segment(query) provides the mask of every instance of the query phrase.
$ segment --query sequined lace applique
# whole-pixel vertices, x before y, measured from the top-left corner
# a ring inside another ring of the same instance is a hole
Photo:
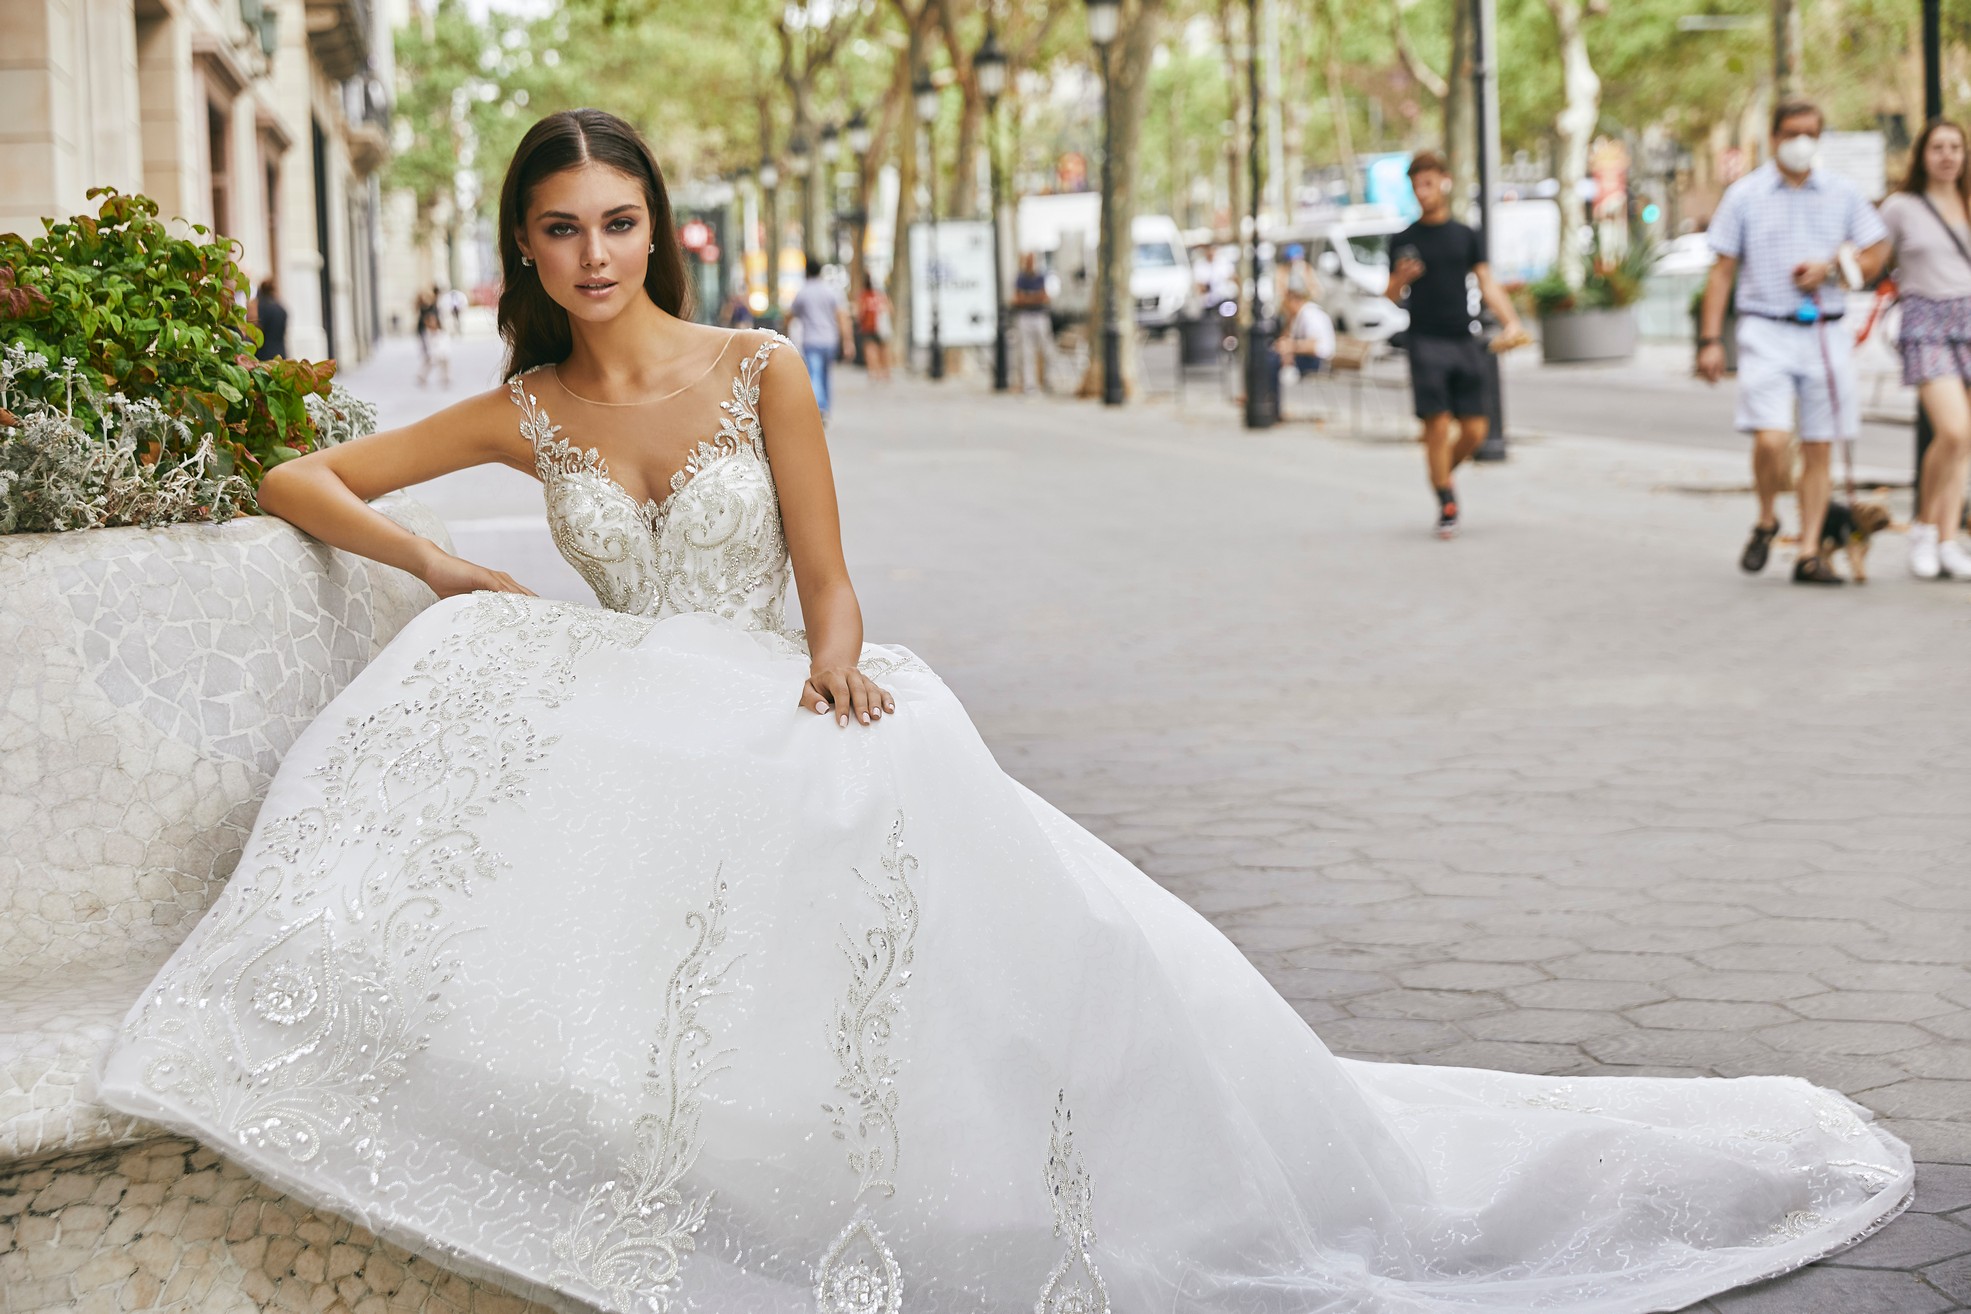
[[[758,409],[761,375],[771,354],[787,340],[775,334],[742,360],[721,410],[716,436],[698,443],[670,479],[666,497],[639,502],[614,479],[599,451],[570,442],[529,387],[527,373],[509,381],[509,394],[521,413],[520,429],[535,453],[535,472],[542,482],[551,538],[608,609],[655,617],[704,611],[740,621],[748,630],[785,630],[784,598],[790,567]]]
[[[844,928],[841,948],[849,965],[851,986],[837,1003],[829,1029],[830,1046],[841,1072],[835,1088],[844,1097],[841,1103],[824,1105],[835,1139],[846,1142],[848,1167],[857,1176],[856,1213],[824,1255],[817,1270],[815,1293],[821,1314],[897,1314],[902,1300],[902,1268],[862,1202],[872,1191],[887,1199],[895,1194],[893,1175],[902,1151],[896,1122],[898,1062],[889,1054],[903,991],[910,979],[920,907],[912,884],[918,861],[901,847],[905,819],[899,814],[886,839],[879,878],[854,872],[882,910],[882,923],[866,928],[859,940]]]
[[[402,698],[350,723],[323,758],[321,804],[267,822],[261,829],[263,864],[237,875],[121,1032],[160,1050],[141,1070],[143,1084],[224,1127],[243,1144],[311,1162],[329,1147],[369,1165],[373,1185],[384,1158],[378,1107],[454,1007],[460,961],[452,944],[473,929],[457,921],[479,882],[493,879],[505,863],[483,844],[475,825],[496,804],[519,803],[555,740],[536,735],[525,713],[530,706],[556,706],[572,684],[580,658],[604,645],[631,646],[647,633],[647,622],[582,606],[491,593],[475,596],[462,642],[422,657],[405,680]],[[358,865],[362,879],[345,887],[332,873]]]
[[[550,1277],[579,1279],[608,1294],[619,1308],[639,1308],[651,1314],[670,1314],[683,1265],[706,1218],[710,1195],[687,1200],[681,1185],[700,1152],[701,1087],[724,1069],[730,1051],[714,1051],[711,1031],[698,1020],[702,1004],[725,993],[725,981],[740,959],[716,961],[725,941],[726,884],[719,880],[709,905],[684,917],[696,940],[667,981],[644,1084],[645,1111],[634,1123],[635,1148],[618,1180],[606,1180],[592,1189],[574,1223],[553,1238],[552,1252],[560,1264]]]
[[[1074,1148],[1070,1112],[1064,1090],[1058,1098],[1046,1160],[1044,1177],[1055,1219],[1054,1236],[1067,1240],[1067,1247],[1046,1281],[1035,1307],[1035,1314],[1109,1314],[1109,1294],[1091,1255],[1096,1243],[1092,1210],[1092,1186],[1081,1156]]]

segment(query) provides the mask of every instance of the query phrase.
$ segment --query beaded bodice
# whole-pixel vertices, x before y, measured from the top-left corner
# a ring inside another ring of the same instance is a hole
[[[613,477],[598,452],[565,438],[531,382],[534,370],[516,377],[508,384],[543,487],[549,528],[556,546],[610,610],[657,618],[687,612],[714,612],[752,629],[782,631],[785,592],[790,572],[777,497],[757,412],[761,374],[771,353],[787,340],[776,335],[744,357],[730,385],[715,435],[699,442],[660,499],[637,500]]]

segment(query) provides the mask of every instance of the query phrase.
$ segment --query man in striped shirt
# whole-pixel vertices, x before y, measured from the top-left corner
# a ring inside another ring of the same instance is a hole
[[[1798,492],[1801,537],[1792,580],[1806,584],[1838,584],[1844,581],[1818,554],[1829,494],[1832,442],[1857,436],[1860,408],[1842,287],[1836,278],[1839,253],[1845,246],[1864,250],[1863,264],[1874,265],[1889,234],[1870,202],[1844,180],[1813,167],[1824,116],[1809,102],[1786,102],[1776,108],[1772,122],[1773,159],[1730,186],[1707,229],[1716,258],[1703,300],[1697,370],[1713,384],[1724,375],[1723,320],[1736,277],[1738,365],[1737,428],[1754,435],[1753,468],[1761,515],[1741,556],[1743,570],[1762,571],[1779,528],[1776,506],[1796,422],[1803,457]]]

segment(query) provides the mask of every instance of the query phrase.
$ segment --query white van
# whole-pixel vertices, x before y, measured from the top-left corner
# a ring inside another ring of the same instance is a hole
[[[1320,302],[1334,321],[1338,332],[1378,343],[1409,326],[1408,312],[1387,299],[1391,238],[1409,225],[1403,218],[1391,216],[1342,219],[1320,227],[1305,241],[1309,263],[1315,271]]]
[[[1134,251],[1130,288],[1137,325],[1158,332],[1177,323],[1183,316],[1194,295],[1194,281],[1182,234],[1174,219],[1164,215],[1139,215],[1133,219],[1131,228]]]
[[[1057,324],[1088,316],[1100,222],[1099,195],[1085,192],[1021,197],[1017,213],[1017,248],[1022,254],[1037,253],[1048,273],[1050,297]],[[1169,215],[1139,215],[1132,220],[1133,267],[1130,279],[1130,295],[1138,326],[1159,331],[1179,321],[1192,297],[1193,281],[1180,228]]]

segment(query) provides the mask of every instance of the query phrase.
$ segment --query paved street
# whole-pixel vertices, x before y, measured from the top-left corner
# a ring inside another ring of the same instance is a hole
[[[1547,373],[1515,362],[1515,404],[1541,437],[1463,478],[1465,536],[1447,545],[1429,534],[1434,507],[1412,444],[1347,440],[1301,424],[1253,436],[1200,402],[1109,411],[1069,400],[993,398],[973,379],[872,389],[848,373],[832,433],[849,553],[873,638],[910,645],[952,684],[1004,765],[1215,920],[1343,1055],[1557,1073],[1797,1074],[1842,1090],[1878,1112],[1925,1160],[1916,1212],[1835,1261],[1703,1307],[1732,1314],[1919,1314],[1971,1307],[1971,813],[1970,585],[1919,585],[1907,576],[1899,535],[1877,541],[1868,587],[1812,592],[1734,568],[1751,513],[1749,497],[1672,491],[1744,481],[1742,447],[1691,416],[1718,405],[1672,375]],[[547,544],[536,486],[510,471],[470,471],[421,492],[452,524],[461,549],[549,593],[585,596]],[[437,400],[409,385],[411,348],[400,342],[349,381],[399,423]],[[462,343],[459,390],[492,382],[496,343]],[[1900,464],[1907,436],[1883,428],[1864,459]]]

